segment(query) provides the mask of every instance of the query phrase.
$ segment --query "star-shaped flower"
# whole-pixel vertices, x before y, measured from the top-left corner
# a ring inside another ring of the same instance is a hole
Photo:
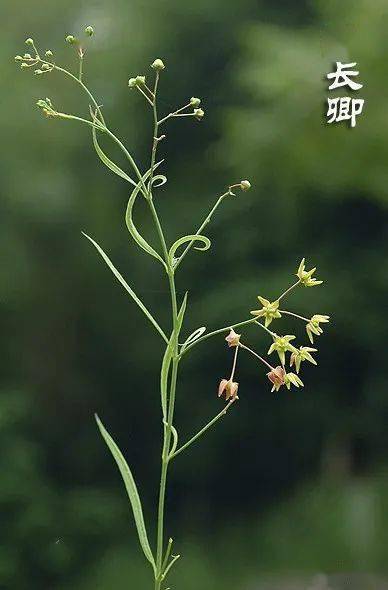
[[[285,352],[289,351],[292,352],[298,351],[290,342],[296,338],[296,336],[292,335],[279,336],[275,334],[274,337],[274,341],[270,347],[267,354],[269,355],[275,351],[278,353],[280,360],[283,366],[285,363]]]
[[[300,283],[307,287],[311,287],[316,286],[324,282],[311,277],[315,273],[316,269],[315,267],[309,271],[305,271],[305,258],[303,258],[298,268],[296,275],[299,279]]]
[[[285,375],[285,384],[288,390],[291,388],[291,384],[298,388],[301,386],[303,387],[304,385],[299,376],[291,372]]]
[[[313,352],[317,352],[317,349],[309,347],[305,347],[301,346],[301,347],[291,354],[290,361],[290,368],[295,364],[296,371],[298,375],[299,374],[301,362],[306,361],[306,360],[315,365],[317,365],[317,363],[310,353]]]
[[[314,335],[318,336],[322,334],[324,330],[320,327],[320,323],[329,323],[329,316],[325,315],[316,314],[311,317],[309,322],[306,325],[306,331],[309,339],[312,344],[314,341]]]
[[[268,327],[273,319],[281,318],[281,314],[279,310],[279,301],[270,302],[270,301],[258,295],[259,302],[264,306],[260,309],[251,311],[251,314],[257,317],[265,317],[265,326]]]

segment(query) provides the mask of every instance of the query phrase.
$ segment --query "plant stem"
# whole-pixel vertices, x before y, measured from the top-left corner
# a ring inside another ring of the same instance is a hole
[[[174,452],[170,457],[170,460],[174,458],[190,446],[194,442],[199,438],[210,428],[222,417],[226,414],[228,410],[235,401],[233,398],[212,420],[208,423],[196,434],[191,438],[183,445]]]
[[[214,213],[225,197],[230,196],[230,190],[227,191],[220,196],[211,210],[208,214],[203,222],[197,230],[195,235],[199,235],[206,226],[210,221]],[[176,269],[182,261],[190,249],[194,242],[192,239],[188,244],[181,255],[176,263],[175,268]]]
[[[254,351],[245,345],[241,343],[239,343],[239,347],[240,347],[246,350],[256,357],[257,358],[263,363],[271,370],[275,369],[263,358]]]
[[[310,319],[304,317],[300,315],[296,314],[295,313],[283,310],[278,310],[283,314],[285,314],[296,318],[304,321],[308,323],[310,322]]]
[[[300,280],[299,280],[296,282],[287,289],[278,297],[277,301],[279,301],[291,292],[294,288],[300,284]]]

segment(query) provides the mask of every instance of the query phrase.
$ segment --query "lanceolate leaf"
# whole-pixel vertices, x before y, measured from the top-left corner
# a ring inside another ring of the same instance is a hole
[[[154,326],[159,333],[167,343],[169,342],[168,338],[162,329],[149,311],[136,294],[127,283],[120,273],[115,267],[109,258],[97,242],[96,242],[89,236],[86,233],[82,232],[85,237],[92,243],[115,276],[125,289],[130,295],[150,321]]]
[[[136,182],[129,176],[106,155],[101,148],[98,142],[97,137],[96,130],[94,127],[92,131],[93,138],[93,142],[95,150],[97,154],[103,163],[113,172],[134,186],[136,186]]]
[[[138,231],[134,223],[133,218],[133,213],[132,213],[135,201],[139,193],[142,186],[142,182],[139,182],[134,189],[131,194],[128,203],[126,213],[126,221],[127,227],[131,235],[137,244],[145,251],[149,254],[154,257],[162,263],[166,270],[167,270],[166,264],[162,257],[158,254],[155,250],[141,235]],[[143,183],[145,182],[150,173],[150,169],[143,177]],[[153,168],[155,169],[158,164]]]
[[[117,464],[126,487],[129,499],[131,504],[141,546],[146,557],[153,567],[154,571],[156,571],[156,567],[155,562],[149,543],[145,526],[141,502],[133,476],[129,467],[126,461],[117,445],[102,423],[97,415],[95,415],[96,420],[100,431]]]
[[[170,368],[174,352],[174,348],[179,336],[179,333],[181,329],[187,304],[187,299],[188,293],[186,292],[180,309],[178,313],[177,320],[176,332],[171,335],[168,345],[166,348],[162,363],[160,382],[161,396],[161,402],[164,422],[167,420],[167,408],[168,386],[168,380]]]

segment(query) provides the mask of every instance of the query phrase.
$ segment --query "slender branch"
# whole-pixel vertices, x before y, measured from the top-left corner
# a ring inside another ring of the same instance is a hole
[[[275,369],[263,358],[254,351],[245,345],[241,343],[239,343],[238,347],[245,349],[257,358],[263,363],[271,370]]]
[[[230,196],[230,189],[228,191],[222,194],[217,200],[215,204],[195,233],[195,235],[201,234],[203,230],[210,221],[214,213],[217,209],[225,197]],[[175,269],[177,268],[184,258],[192,246],[195,240],[191,240],[186,247],[181,255],[178,259],[175,265]]]
[[[295,313],[284,310],[279,310],[281,314],[283,314],[291,316],[306,322],[309,323],[310,321],[311,320]]]
[[[196,434],[191,438],[183,445],[179,448],[171,455],[171,459],[174,458],[185,450],[194,442],[199,438],[210,428],[221,418],[226,414],[228,410],[235,401],[233,398],[221,411]]]
[[[255,318],[251,318],[234,324],[229,325],[205,334],[201,337],[196,339],[195,341],[191,343],[181,351],[179,356],[181,357],[185,354],[192,348],[196,345],[205,340],[216,335],[226,332],[233,328],[237,328],[246,325],[253,324],[258,320]]]
[[[166,121],[171,118],[179,115],[182,111],[191,106],[189,102],[188,104],[187,104],[173,112],[170,113],[166,116],[160,120],[158,121],[158,125],[160,125]]]
[[[300,284],[300,280],[299,280],[296,282],[283,292],[277,299],[278,302],[291,292],[294,288]]]

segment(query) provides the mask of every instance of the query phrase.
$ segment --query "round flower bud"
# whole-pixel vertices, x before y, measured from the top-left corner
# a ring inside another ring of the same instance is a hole
[[[201,120],[203,119],[205,113],[204,113],[203,109],[199,108],[195,108],[197,109],[194,109],[194,115],[196,119],[200,121]]]
[[[46,70],[46,71],[50,69],[50,65],[46,63],[45,62],[42,66],[42,70]]]
[[[138,75],[135,80],[136,80],[136,85],[143,85],[145,84],[145,80],[146,80],[145,76],[142,76]]]
[[[84,31],[86,35],[90,37],[93,36],[94,32],[94,30],[92,26],[87,26]]]
[[[23,61],[23,57],[19,55],[16,55],[14,59],[15,59],[16,63],[17,62]]]
[[[135,88],[137,84],[137,82],[136,78],[130,78],[128,81],[128,87],[131,88]]]
[[[53,56],[53,52],[51,50],[47,50],[45,53],[46,58],[47,57],[51,57]]]
[[[195,97],[191,97],[190,101],[190,105],[194,107],[195,108],[199,107],[199,106],[201,103],[201,99]]]
[[[27,53],[25,53],[23,57],[23,59],[27,60],[31,60],[32,59],[31,54]]]
[[[23,69],[30,67],[28,65],[28,64],[23,62],[20,67]]]
[[[165,66],[162,60],[160,59],[156,59],[151,65],[152,68],[157,71],[160,71],[165,69]]]
[[[40,69],[36,69],[34,72],[35,75],[39,75],[43,73],[44,72]]]
[[[247,180],[242,180],[240,183],[241,190],[246,191],[250,189],[251,187],[251,183]]]
[[[66,42],[70,44],[71,44],[71,45],[76,43],[76,38],[72,35],[67,35],[65,39]]]
[[[34,43],[33,39],[31,38],[27,38],[25,41],[26,44],[29,45],[33,45]]]
[[[46,108],[47,106],[46,102],[42,99],[39,99],[36,104],[40,108]]]

